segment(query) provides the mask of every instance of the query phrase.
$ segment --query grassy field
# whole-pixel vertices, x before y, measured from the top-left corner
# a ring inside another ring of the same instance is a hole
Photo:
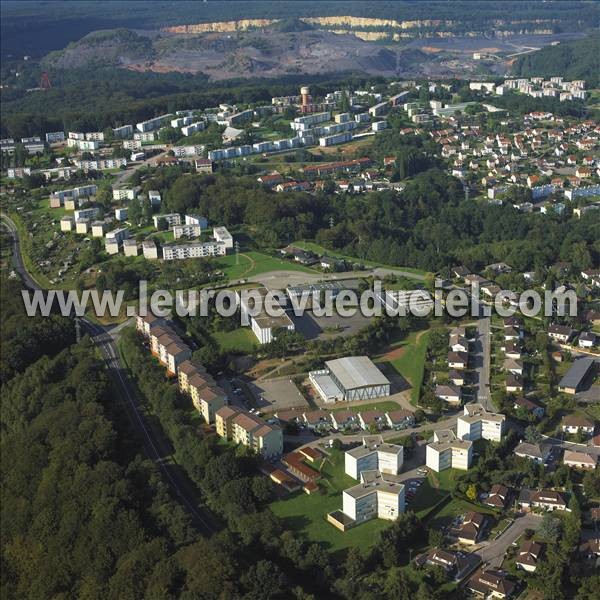
[[[218,266],[225,274],[230,279],[240,279],[258,275],[271,271],[296,271],[316,274],[315,270],[309,268],[294,262],[266,255],[259,252],[252,251],[239,254],[239,264],[236,264],[236,255],[230,255],[218,259]]]
[[[318,254],[325,254],[332,257],[344,259],[364,264],[370,267],[376,267],[387,268],[414,274],[417,275],[424,276],[428,273],[423,270],[407,267],[387,265],[350,256],[334,251],[332,251],[316,243],[307,241],[298,241],[293,243],[293,246],[312,251]]]
[[[453,498],[450,502],[442,507],[440,511],[436,513],[429,523],[430,528],[441,529],[442,527],[446,527],[452,522],[454,518],[465,514],[470,511],[474,511],[483,514],[494,515],[494,512],[481,506],[461,499]]]
[[[252,352],[258,346],[258,342],[250,327],[239,327],[241,328],[226,332],[218,332],[211,335],[219,345],[219,346],[222,351],[231,352],[238,352],[247,354]]]
[[[332,450],[331,457],[324,462],[321,471],[325,477],[321,480],[322,494],[307,495],[302,490],[271,504],[271,509],[275,515],[285,520],[285,527],[301,535],[310,541],[321,543],[331,552],[338,552],[350,547],[357,547],[365,551],[376,542],[377,533],[390,524],[378,518],[362,524],[346,532],[341,532],[326,521],[327,513],[342,507],[342,490],[357,484],[356,480],[344,474],[344,452]]]
[[[429,331],[424,331],[420,332],[413,332],[404,340],[398,343],[396,347],[402,349],[400,356],[389,361],[396,371],[402,375],[412,386],[411,395],[411,403],[416,405],[418,401],[422,382],[424,374],[424,367],[429,336]]]

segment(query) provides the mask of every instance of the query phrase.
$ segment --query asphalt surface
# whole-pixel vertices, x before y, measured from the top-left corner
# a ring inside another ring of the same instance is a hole
[[[113,335],[110,330],[81,316],[80,323],[98,349],[105,363],[116,390],[132,424],[140,433],[147,454],[159,467],[175,498],[179,500],[189,513],[199,530],[208,535],[218,531],[211,515],[199,507],[192,486],[180,469],[172,460],[172,450],[167,439],[155,431],[146,420],[143,410],[138,403],[134,385],[122,363]],[[26,269],[23,262],[18,240],[18,234],[15,223],[6,215],[2,214],[2,222],[12,234],[13,242],[13,251],[12,258],[15,272],[20,276],[25,286],[32,290],[44,290]]]

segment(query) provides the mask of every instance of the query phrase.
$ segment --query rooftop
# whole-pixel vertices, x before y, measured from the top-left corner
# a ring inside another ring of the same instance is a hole
[[[346,357],[325,362],[326,366],[346,390],[371,386],[384,385],[390,385],[389,380],[383,374],[367,356],[359,356],[355,357]]]

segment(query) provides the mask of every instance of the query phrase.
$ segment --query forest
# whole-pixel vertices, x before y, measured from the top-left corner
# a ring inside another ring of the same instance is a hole
[[[506,261],[519,271],[541,270],[559,260],[572,260],[577,267],[590,268],[600,263],[600,245],[597,234],[600,216],[591,211],[581,220],[549,215],[542,219],[538,215],[521,213],[509,205],[491,206],[467,199],[459,181],[435,168],[415,174],[402,193],[390,191],[360,195],[336,194],[274,193],[263,188],[251,177],[234,177],[224,174],[178,177],[165,192],[166,207],[173,212],[199,212],[215,222],[246,231],[252,243],[261,249],[279,248],[296,240],[313,239],[328,248],[352,256],[391,265],[401,265],[434,271],[464,263],[475,272],[491,262]]]
[[[555,76],[563,76],[565,80],[574,80],[583,79],[587,81],[589,87],[597,87],[600,83],[600,35],[596,34],[580,40],[560,44],[556,46],[548,46],[536,52],[521,56],[514,64],[513,71],[515,75],[527,77],[534,76],[550,77]]]

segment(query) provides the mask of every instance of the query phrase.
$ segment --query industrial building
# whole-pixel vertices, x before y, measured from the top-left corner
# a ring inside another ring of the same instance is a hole
[[[597,367],[597,363],[594,359],[585,357],[576,360],[560,381],[558,385],[560,391],[569,394],[575,394],[579,391],[592,379]]]
[[[325,402],[362,400],[381,397],[390,395],[390,382],[368,357],[364,356],[357,357],[347,357],[326,362],[324,370],[309,372],[309,378],[316,391],[320,394]]]

